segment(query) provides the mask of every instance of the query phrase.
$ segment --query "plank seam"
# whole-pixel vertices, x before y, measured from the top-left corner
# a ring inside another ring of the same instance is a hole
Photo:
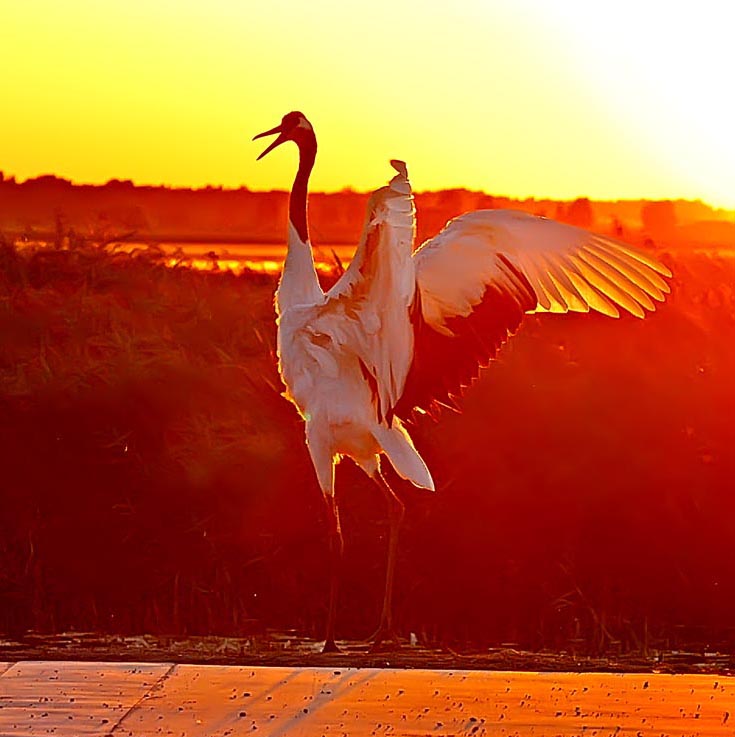
[[[139,707],[147,697],[163,685],[163,684],[171,675],[176,667],[177,663],[172,663],[167,671],[151,686],[140,697],[119,719],[110,729],[106,734],[105,737],[112,737],[115,732],[125,719]]]

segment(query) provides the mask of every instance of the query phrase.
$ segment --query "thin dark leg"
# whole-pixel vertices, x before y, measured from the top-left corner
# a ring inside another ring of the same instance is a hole
[[[329,529],[330,569],[330,582],[329,605],[325,642],[322,652],[340,652],[336,645],[334,637],[339,580],[343,549],[343,540],[336,497],[332,495],[325,495]]]
[[[397,643],[398,639],[393,629],[392,612],[392,603],[394,583],[394,577],[400,526],[404,516],[405,508],[403,504],[379,470],[373,478],[382,491],[388,504],[389,520],[390,525],[385,587],[382,613],[379,627],[373,638],[373,647],[377,648],[384,640],[392,640]]]

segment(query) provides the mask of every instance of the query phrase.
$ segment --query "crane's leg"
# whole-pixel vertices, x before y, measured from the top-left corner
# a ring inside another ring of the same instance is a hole
[[[389,533],[388,552],[384,598],[380,624],[377,631],[373,637],[373,649],[378,649],[383,642],[390,640],[397,644],[398,638],[393,628],[392,613],[392,603],[395,567],[396,561],[399,529],[404,516],[405,510],[404,503],[398,498],[379,469],[372,478],[380,488],[384,495],[388,504],[390,529]]]
[[[335,491],[334,453],[329,443],[329,438],[324,425],[313,419],[306,422],[306,432],[307,446],[315,469],[326,506],[328,526],[330,581],[329,603],[325,641],[322,652],[338,652],[334,637],[338,591],[343,549],[343,541],[338,508]]]
[[[329,531],[330,569],[330,581],[329,604],[325,642],[322,652],[339,652],[334,637],[338,591],[341,565],[344,546],[336,498],[334,494],[325,494],[324,498],[327,505],[327,511]]]

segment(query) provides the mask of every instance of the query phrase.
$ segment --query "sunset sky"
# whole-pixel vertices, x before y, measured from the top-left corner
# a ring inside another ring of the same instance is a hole
[[[254,189],[288,188],[294,173],[296,149],[289,145],[256,164],[263,142],[249,140],[294,108],[303,111],[313,122],[321,148],[311,184],[315,190],[372,189],[386,181],[389,158],[405,158],[416,190],[462,187],[515,196],[703,199],[717,206],[735,209],[735,98],[733,92],[735,5],[730,0],[690,2],[686,11],[665,2],[621,0],[598,2],[562,0],[458,0],[454,3],[408,0],[340,0],[28,0],[0,4],[0,100],[0,170],[22,179],[49,172],[83,183],[129,178],[140,184],[247,186]]]

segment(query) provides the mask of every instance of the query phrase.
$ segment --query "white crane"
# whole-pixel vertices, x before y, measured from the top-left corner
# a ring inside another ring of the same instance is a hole
[[[324,651],[337,651],[334,638],[339,564],[343,547],[333,469],[344,455],[354,460],[378,485],[388,501],[390,525],[385,591],[380,626],[374,637],[375,646],[394,636],[391,605],[398,533],[405,508],[381,472],[380,459],[384,454],[400,477],[431,491],[435,483],[402,422],[415,410],[429,412],[454,400],[517,329],[525,313],[594,310],[617,318],[619,306],[640,318],[665,296],[670,271],[655,259],[630,245],[572,226],[513,210],[484,210],[463,214],[414,252],[415,211],[405,163],[391,160],[397,175],[370,197],[363,233],[351,264],[327,293],[320,288],[309,239],[307,217],[307,187],[318,147],[313,129],[303,113],[291,112],[275,127],[255,137],[279,134],[258,159],[288,140],[297,143],[300,162],[289,200],[288,251],[276,295],[279,369],[289,398],[305,421],[306,442],[328,510],[331,561],[329,606]]]

